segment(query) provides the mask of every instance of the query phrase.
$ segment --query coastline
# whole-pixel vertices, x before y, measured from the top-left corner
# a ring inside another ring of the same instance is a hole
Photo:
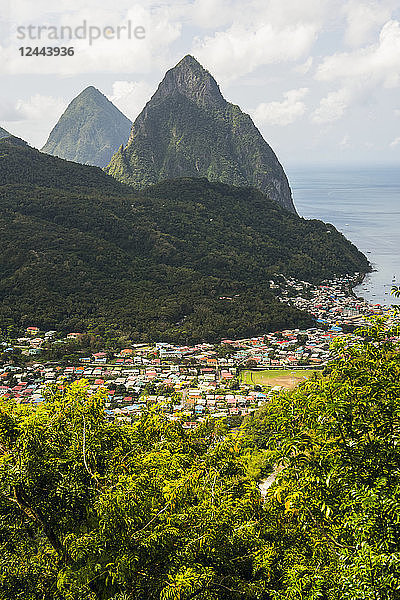
[[[362,280],[354,286],[353,291],[355,295],[372,304],[378,304],[388,309],[392,306],[400,306],[400,298],[397,298],[391,294],[392,288],[400,283],[394,276],[389,283],[380,283],[379,279],[384,277],[383,276],[379,269],[374,269],[370,272],[365,274]],[[374,276],[375,273],[378,274]]]
[[[373,316],[385,314],[391,310],[391,306],[386,306],[379,303],[375,303],[356,294],[355,290],[365,279],[367,273],[361,273],[357,273],[339,276],[331,280],[326,280],[316,286],[307,282],[290,279],[286,279],[286,289],[280,291],[279,298],[281,302],[286,302],[299,309],[307,312],[313,316],[317,324],[330,327],[335,326],[346,330],[365,323],[365,319]]]
[[[397,165],[376,165],[372,167],[365,165],[343,167],[327,165],[293,165],[289,172],[289,177],[297,210],[305,218],[317,218],[332,224],[366,256],[371,266],[371,271],[365,275],[359,288],[355,286],[354,294],[373,304],[379,303],[384,306],[400,305],[400,299],[395,299],[390,293],[392,284],[400,282],[400,243],[398,235],[398,201],[400,190],[400,179]],[[392,282],[395,274],[397,280]]]

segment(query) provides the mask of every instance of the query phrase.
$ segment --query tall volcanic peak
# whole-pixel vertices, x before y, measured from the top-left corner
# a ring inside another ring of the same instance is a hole
[[[9,134],[6,130],[1,127],[0,128],[0,139],[3,138],[8,137],[12,134]]]
[[[226,103],[220,91],[218,84],[209,72],[205,70],[195,58],[188,54],[173,68],[168,71],[160,84],[156,92],[153,96],[152,101],[159,101],[178,92],[190,100],[194,101],[197,105],[207,107],[214,106],[222,109]]]
[[[132,122],[98,90],[94,86],[89,86],[78,95],[69,105],[52,131],[42,151],[55,156],[84,164],[105,167],[109,162],[113,154],[121,144],[127,143]]]
[[[168,179],[179,177],[205,177],[211,181],[220,181],[231,185],[256,187],[289,211],[295,212],[288,180],[274,152],[264,139],[249,116],[223,98],[217,83],[210,73],[202,67],[194,57],[187,55],[173,68],[167,72],[155,93],[135,121],[126,148],[118,148],[106,171],[120,181],[140,188]]]

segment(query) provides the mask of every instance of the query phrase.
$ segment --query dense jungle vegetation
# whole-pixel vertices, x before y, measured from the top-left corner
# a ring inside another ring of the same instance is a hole
[[[3,399],[0,409],[0,598],[7,600],[220,600],[397,600],[400,596],[399,570],[400,544],[399,452],[400,421],[400,350],[392,335],[400,335],[400,328],[390,330],[378,322],[361,332],[360,341],[350,346],[341,342],[325,377],[302,384],[297,390],[275,396],[238,429],[228,432],[223,421],[206,421],[193,431],[184,430],[180,421],[170,421],[154,408],[131,425],[105,421],[103,393],[90,396],[83,380],[63,389],[48,388],[45,402],[37,408]],[[263,499],[257,484],[272,471],[276,477]]]
[[[278,272],[315,282],[334,275],[369,270],[367,259],[331,225],[315,220],[306,220],[287,212],[254,188],[239,188],[198,178],[189,178],[167,181],[138,192],[116,182],[99,169],[66,161],[40,153],[12,137],[0,141],[0,327],[5,328],[11,324],[69,331],[86,331],[95,327],[100,333],[121,332],[136,340],[165,340],[186,342],[248,336],[282,328],[311,326],[311,317],[279,302],[269,288],[269,280]]]

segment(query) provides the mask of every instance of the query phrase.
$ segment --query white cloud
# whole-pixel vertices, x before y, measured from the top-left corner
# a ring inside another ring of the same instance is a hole
[[[351,46],[356,47],[360,46],[369,41],[371,33],[373,33],[391,18],[394,1],[379,0],[379,2],[372,0],[365,1],[351,0],[343,6],[343,13],[345,14],[347,27],[345,31],[345,43]]]
[[[195,38],[192,48],[193,54],[214,73],[221,82],[227,82],[252,72],[260,66],[300,60],[304,63],[328,13],[329,4],[334,0],[304,0],[300,3],[296,0],[251,0],[245,3],[231,0],[230,3],[220,0],[217,4],[228,23],[223,30],[214,25],[215,34]],[[198,0],[194,4],[199,4],[210,0]]]
[[[391,20],[384,25],[380,33],[378,43],[350,53],[337,53],[325,58],[317,70],[316,78],[321,81],[347,80],[352,85],[356,84],[368,88],[383,84],[387,88],[399,86],[400,82],[399,58],[400,54],[400,25],[398,21]]]
[[[208,29],[209,28],[214,29],[229,24],[232,20],[235,8],[230,0],[196,0],[192,3],[185,3],[182,8],[184,8],[182,15],[186,13],[187,18],[196,26]]]
[[[54,114],[59,118],[66,107],[66,103],[63,99],[50,96],[47,96],[36,94],[29,98],[29,100],[18,100],[16,104],[16,111],[20,116],[20,120],[39,119],[43,118],[44,116],[50,119]]]
[[[269,23],[279,29],[296,24],[321,21],[329,12],[329,5],[338,0],[304,0],[300,3],[296,0],[252,0],[247,0],[245,4],[240,0],[180,0],[169,4],[170,15],[177,19],[199,28],[217,30],[223,27],[229,27],[238,23],[246,29],[254,29],[258,24]]]
[[[399,145],[400,145],[400,137],[396,137],[390,144],[391,147],[395,147]]]
[[[253,111],[252,115],[256,123],[272,125],[286,126],[292,123],[304,114],[306,110],[306,105],[302,100],[308,92],[308,88],[301,88],[288,91],[284,95],[285,99],[281,102],[274,101],[269,103],[262,103]]]
[[[349,147],[350,145],[350,138],[349,134],[345,134],[340,142],[340,146],[345,147]]]
[[[335,0],[303,0],[300,2],[297,0],[256,0],[245,3],[245,9],[242,1],[238,0],[237,5],[238,13],[235,17],[241,17],[240,21],[251,21],[254,25],[258,22],[268,22],[279,28],[284,28],[291,25],[297,25],[303,23],[311,23],[320,26],[325,19],[328,18]]]
[[[313,58],[311,55],[305,62],[299,65],[298,65],[294,68],[295,72],[296,72],[302,75],[306,75],[310,70],[313,64]]]
[[[349,92],[345,89],[340,89],[340,90],[329,93],[326,97],[322,98],[318,107],[312,115],[312,120],[318,124],[327,124],[335,121],[343,117],[347,109],[351,99]]]
[[[32,15],[30,24],[35,26],[70,27],[73,31],[86,22],[87,31],[90,27],[114,27],[114,39],[107,39],[103,36],[90,45],[88,39],[60,40],[59,45],[74,46],[75,56],[59,57],[34,57],[20,56],[18,49],[21,45],[34,45],[36,40],[27,40],[27,29],[25,40],[17,39],[17,25],[26,27],[29,21],[26,17],[18,21],[18,15],[13,17],[9,38],[2,41],[0,48],[0,73],[9,74],[45,74],[72,75],[82,73],[101,72],[122,73],[147,72],[156,66],[163,64],[171,44],[181,36],[181,23],[170,21],[168,11],[163,7],[151,9],[139,4],[132,4],[126,8],[120,6],[114,10],[108,10],[90,2],[88,6],[76,11],[67,10],[63,13],[46,11],[37,13],[40,17]],[[121,29],[119,40],[116,33],[117,27],[126,27],[130,21],[133,32],[136,26],[144,27],[145,39],[136,39],[132,32],[129,40],[127,29]],[[53,39],[51,44],[47,43],[44,29],[42,45],[56,45]],[[36,38],[38,33],[36,28],[34,34]]]
[[[10,20],[19,23],[32,23],[37,21],[39,15],[42,22],[48,17],[52,17],[69,14],[84,9],[93,11],[93,15],[99,8],[99,4],[98,0],[57,0],[57,2],[46,0],[36,0],[33,2],[30,0],[19,0],[16,2],[9,2],[7,13]],[[110,8],[109,13],[112,13]]]
[[[276,63],[295,61],[307,54],[316,37],[316,27],[312,24],[307,23],[278,28],[273,26],[269,23],[263,23],[254,28],[245,28],[236,24],[226,31],[217,33],[212,37],[206,37],[203,41],[197,40],[193,51],[200,61],[216,74],[217,78],[221,81],[228,81],[253,71],[260,66]]]
[[[154,92],[154,90],[146,81],[128,81],[120,80],[114,82],[112,88],[112,94],[109,99],[130,119],[134,121]]]
[[[2,98],[0,101],[0,122],[6,121],[10,122],[20,120],[20,115],[17,110],[15,105],[12,101],[8,99]]]
[[[25,140],[33,146],[40,147],[44,144],[51,129],[56,123],[67,106],[67,102],[61,98],[36,94],[25,100],[19,99],[14,106],[13,118],[9,120],[4,119],[4,128],[13,134]]]
[[[317,69],[315,77],[317,81],[335,83],[340,88],[327,94],[320,102],[319,106],[312,115],[312,120],[317,123],[330,123],[343,117],[350,106],[358,104],[362,105],[371,101],[373,94],[385,88],[389,89],[400,86],[400,71],[399,67],[400,47],[400,25],[398,21],[390,20],[381,29],[377,43],[349,52],[336,53],[325,58]]]

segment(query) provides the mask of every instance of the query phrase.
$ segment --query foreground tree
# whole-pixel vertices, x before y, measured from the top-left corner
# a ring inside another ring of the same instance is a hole
[[[265,585],[262,576],[254,572],[255,558],[263,542],[258,524],[263,515],[261,497],[255,482],[247,473],[252,454],[240,455],[238,439],[227,437],[223,427],[204,424],[193,433],[185,433],[180,424],[168,422],[162,415],[150,412],[134,425],[109,424],[104,420],[102,394],[90,396],[84,383],[77,383],[64,390],[49,391],[47,401],[34,410],[29,406],[3,402],[0,414],[0,597],[10,599],[56,599],[122,598],[121,592],[134,599],[217,598],[255,598],[261,596]]]
[[[395,600],[400,598],[399,572],[400,568],[400,355],[397,338],[399,331],[379,321],[362,332],[358,342],[337,344],[335,358],[325,379],[307,382],[292,393],[275,396],[237,432],[228,433],[222,423],[203,423],[193,432],[185,432],[179,422],[171,422],[152,410],[133,425],[111,424],[105,420],[102,393],[90,395],[83,381],[62,389],[48,389],[46,402],[36,408],[4,400],[0,406],[0,600],[240,600]],[[276,476],[263,501],[256,481],[268,468],[274,464]]]
[[[398,298],[400,297],[400,287],[398,286],[393,286],[391,292],[392,295]],[[399,312],[400,310],[400,305],[393,305],[392,307],[395,311]]]
[[[281,545],[272,563],[282,583],[272,596],[277,599],[333,598],[386,600],[400,598],[400,582],[398,576],[400,569],[400,356],[398,343],[399,327],[386,328],[382,320],[377,320],[374,325],[360,332],[362,337],[356,345],[342,342],[336,346],[337,357],[331,366],[329,376],[321,380],[307,383],[290,395],[281,395],[264,408],[259,418],[254,418],[246,423],[249,439],[266,449],[272,462],[279,467],[275,486],[271,488],[265,509],[273,515],[280,505],[278,522],[286,541],[292,536],[292,543]]]

